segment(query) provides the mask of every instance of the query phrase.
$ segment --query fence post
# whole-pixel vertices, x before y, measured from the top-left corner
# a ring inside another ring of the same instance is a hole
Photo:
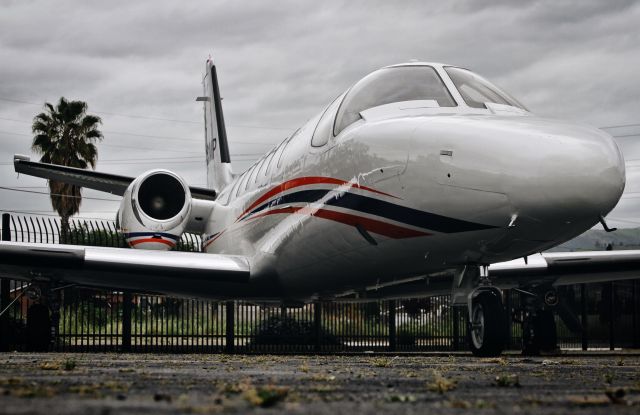
[[[314,327],[315,343],[314,350],[318,353],[321,349],[322,338],[321,340],[322,333],[322,304],[319,300],[314,303]]]
[[[587,351],[588,349],[588,332],[589,328],[588,321],[588,308],[587,289],[587,285],[584,283],[580,284],[581,300],[581,312],[582,332],[581,334],[582,350]]]
[[[8,351],[9,347],[9,311],[0,317],[0,351]],[[5,278],[0,278],[0,311],[4,309],[10,302],[10,280]],[[10,224],[10,213],[2,213],[2,232],[1,237],[2,241],[11,241]]]
[[[234,301],[226,301],[226,324],[225,331],[226,337],[225,352],[230,354],[234,353],[234,338],[235,316],[235,306]]]
[[[615,287],[614,282],[609,282],[610,295],[609,302],[610,302],[609,307],[609,336],[610,350],[614,351],[615,347],[615,328],[614,324],[615,318]]]
[[[640,298],[640,280],[633,280],[633,295],[632,299],[633,309],[633,313],[632,324],[634,336],[633,337],[633,348],[640,348]]]
[[[459,311],[460,307],[452,306],[453,324],[453,351],[459,351],[460,349],[459,339],[460,333],[460,327],[459,322],[460,318]]]
[[[388,323],[389,347],[389,351],[396,351],[396,300],[388,300],[389,318]]]
[[[125,291],[123,293],[123,302],[122,325],[122,350],[125,352],[130,352],[132,345],[132,296],[131,292]]]

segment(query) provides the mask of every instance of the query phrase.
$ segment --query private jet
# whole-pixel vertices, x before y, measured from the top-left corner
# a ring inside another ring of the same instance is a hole
[[[207,188],[189,186],[177,173],[160,168],[129,177],[31,161],[23,155],[13,157],[16,172],[122,196],[116,223],[131,249],[9,242],[0,243],[0,275],[49,285],[68,284],[213,299],[240,299],[296,305],[318,300],[373,300],[451,294],[451,306],[462,307],[468,317],[469,347],[476,356],[497,356],[505,346],[509,313],[503,303],[503,289],[517,289],[525,298],[525,345],[540,349],[555,331],[554,310],[575,327],[581,323],[564,305],[556,290],[568,284],[639,278],[640,251],[610,252],[543,253],[600,223],[610,231],[604,218],[616,206],[625,186],[625,168],[622,154],[611,136],[591,126],[536,116],[512,96],[469,69],[439,63],[409,62],[381,68],[362,78],[241,174],[233,173],[215,64],[207,59],[203,81],[204,127],[207,175]],[[171,251],[184,232],[202,234],[202,253]]]

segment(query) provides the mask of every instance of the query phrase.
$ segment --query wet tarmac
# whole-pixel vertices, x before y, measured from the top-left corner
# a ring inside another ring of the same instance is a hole
[[[0,357],[0,413],[25,414],[139,414],[271,412],[296,414],[415,413],[508,413],[541,414],[576,413],[585,414],[640,413],[640,354],[580,354],[530,358],[514,355],[493,359],[480,359],[465,355],[419,355],[288,356],[105,354],[66,354],[2,353]]]

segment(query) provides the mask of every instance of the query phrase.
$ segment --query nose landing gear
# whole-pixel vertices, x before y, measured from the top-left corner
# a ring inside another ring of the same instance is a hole
[[[454,279],[451,298],[453,306],[465,306],[468,311],[468,325],[467,336],[470,349],[475,356],[487,357],[498,356],[503,350],[507,342],[507,315],[502,302],[502,292],[496,287],[492,286],[487,274],[487,267],[480,267],[466,266]]]
[[[503,350],[507,340],[506,321],[506,314],[502,304],[502,300],[495,292],[489,291],[485,291],[480,293],[477,297],[473,299],[471,315],[469,320],[468,329],[469,345],[472,352],[475,356],[487,357],[498,356]]]

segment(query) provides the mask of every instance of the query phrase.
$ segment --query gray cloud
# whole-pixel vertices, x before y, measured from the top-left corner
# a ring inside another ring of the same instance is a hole
[[[201,93],[200,80],[207,55],[212,53],[218,65],[232,154],[260,154],[288,134],[361,77],[379,67],[412,59],[448,62],[475,70],[508,90],[536,113],[590,123],[599,126],[639,122],[640,62],[640,4],[634,1],[505,1],[328,1],[317,3],[294,1],[265,2],[261,1],[118,1],[102,2],[23,0],[0,2],[0,159],[10,162],[13,152],[29,153],[30,137],[7,133],[30,134],[29,122],[46,100],[54,101],[61,96],[86,100],[93,111],[101,111],[106,138],[100,148],[100,169],[133,176],[163,163],[135,163],[116,160],[167,157],[197,157],[202,155],[202,107],[193,99]],[[165,164],[196,184],[204,184],[203,159],[181,159],[181,163]],[[7,193],[0,207],[48,211],[47,197],[23,197]],[[29,178],[16,179],[10,165],[0,165],[3,186],[43,186],[45,181]],[[114,203],[85,202],[83,216],[104,215]],[[624,200],[615,214],[630,218],[638,217],[633,197]],[[640,157],[637,138],[620,141],[627,158]],[[119,116],[106,113],[149,116],[189,122],[171,122]],[[237,157],[233,167],[238,171],[250,165],[252,156]],[[640,190],[640,178],[631,167],[628,188]],[[118,134],[122,133],[183,138],[172,140]],[[640,127],[619,131],[629,134],[640,132]],[[32,102],[36,105],[5,101],[1,98]],[[247,127],[281,127],[285,130]],[[101,195],[87,190],[86,195]]]

